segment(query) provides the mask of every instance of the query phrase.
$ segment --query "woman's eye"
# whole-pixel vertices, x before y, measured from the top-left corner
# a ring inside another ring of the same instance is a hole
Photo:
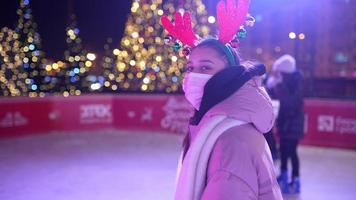
[[[203,66],[202,65],[201,70],[207,70],[212,69],[208,66]]]
[[[189,65],[186,69],[187,72],[192,72],[194,68],[190,66]]]

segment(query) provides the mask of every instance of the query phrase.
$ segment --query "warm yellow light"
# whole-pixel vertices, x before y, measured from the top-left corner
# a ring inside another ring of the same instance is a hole
[[[135,66],[136,65],[136,61],[134,60],[130,60],[130,64],[131,66]]]
[[[143,76],[141,72],[138,72],[136,75],[136,77],[140,79],[141,77],[142,79],[142,75]]]
[[[127,57],[128,56],[128,52],[126,51],[122,51],[121,54],[122,57]]]
[[[150,6],[151,10],[154,10],[152,11],[156,10],[157,6],[156,4],[153,4]]]
[[[295,39],[296,37],[296,33],[294,32],[290,32],[289,35],[290,40],[291,39]]]
[[[74,35],[74,31],[71,29],[70,28],[67,32],[67,35],[72,36],[70,35]]]
[[[105,87],[109,87],[110,86],[110,82],[109,81],[105,81],[104,84]]]
[[[101,87],[100,83],[92,83],[94,84],[90,84],[92,85],[90,86],[92,90],[97,90],[101,88]]]
[[[130,73],[127,75],[128,79],[133,79],[134,77],[135,76],[131,73]]]
[[[124,71],[126,66],[125,63],[119,62],[117,65],[118,70],[121,72],[123,72]]]
[[[177,56],[172,56],[171,59],[174,63],[175,62],[178,60]]]
[[[132,5],[132,9],[138,9],[139,7],[139,3],[138,2],[134,2]]]
[[[129,46],[130,45],[130,41],[127,39],[126,38],[123,42],[125,46]]]
[[[140,44],[144,43],[144,38],[140,37],[138,40],[138,41]]]
[[[57,68],[58,70],[59,66],[57,63],[53,63],[52,66],[52,68],[56,70]]]
[[[46,65],[46,68],[45,66],[46,71],[51,71],[52,69],[51,65]]]
[[[114,91],[118,89],[117,85],[112,85],[111,89],[112,87],[112,91],[113,89]]]
[[[134,51],[138,51],[139,50],[139,46],[137,45],[135,45],[132,47]]]
[[[120,54],[120,50],[118,49],[114,49],[113,52],[114,55],[118,56]]]
[[[209,27],[208,27],[204,25],[203,27],[202,25],[201,31],[202,29],[202,33],[205,35],[208,35],[209,33],[209,29],[210,31]]]
[[[154,30],[152,26],[149,26],[147,30],[148,30],[148,32],[152,33]]]
[[[299,39],[302,40],[306,39],[305,38],[305,34],[304,33],[300,33],[299,35]]]
[[[125,89],[129,88],[130,84],[127,82],[125,82],[123,86],[124,86]]]
[[[156,43],[159,44],[161,43],[161,38],[160,37],[156,37],[155,40]]]
[[[164,14],[163,10],[159,9],[157,12],[158,15],[161,16]]]
[[[157,62],[161,62],[162,61],[162,57],[160,56],[156,56],[156,58],[155,58]]]
[[[81,68],[80,69],[80,73],[83,73],[87,70],[83,67]]]
[[[131,35],[133,39],[134,37],[134,39],[138,38],[139,34],[137,32],[133,32]]]
[[[146,91],[148,88],[148,86],[146,85],[142,85],[141,88],[141,90]]]
[[[110,73],[108,77],[109,77],[110,80],[113,80],[115,77],[115,75],[111,73]]]
[[[64,97],[68,97],[69,96],[69,92],[68,91],[64,91],[63,94]]]
[[[75,90],[75,95],[79,96],[81,93],[81,91],[79,90]]]
[[[141,56],[142,56],[140,52],[138,52],[135,54],[136,58],[141,58]]]
[[[75,55],[74,60],[78,62],[79,60],[80,62],[80,56],[76,56]]]
[[[135,13],[136,11],[137,13],[137,9],[133,7],[131,8],[131,12]]]
[[[75,58],[71,56],[68,58],[69,63],[70,62],[74,62]]]
[[[144,67],[145,67],[146,64],[145,61],[141,61],[139,64],[139,66]]]
[[[90,61],[94,61],[96,59],[96,55],[93,53],[89,53],[86,55],[87,59],[89,59]]]
[[[86,67],[91,67],[92,66],[92,62],[90,61],[86,61],[85,64]]]

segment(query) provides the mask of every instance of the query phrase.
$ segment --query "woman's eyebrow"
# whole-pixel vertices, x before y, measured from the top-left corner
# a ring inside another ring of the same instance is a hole
[[[199,62],[207,62],[213,64],[214,64],[214,62],[210,60],[199,60]]]

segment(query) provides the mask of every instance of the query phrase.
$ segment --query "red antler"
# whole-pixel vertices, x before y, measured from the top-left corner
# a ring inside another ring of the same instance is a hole
[[[162,16],[161,20],[162,24],[169,33],[170,34],[174,37],[180,40],[182,43],[192,47],[194,46],[194,42],[198,39],[194,33],[192,28],[192,24],[190,14],[189,12],[185,12],[183,16],[178,12],[175,15],[175,22],[174,26],[173,23],[169,20],[167,16]]]
[[[238,0],[238,2],[237,6],[236,7],[236,2],[237,0],[225,0],[227,1],[226,5],[223,0],[222,0],[218,3],[217,8],[217,19],[219,27],[219,40],[223,42],[223,43],[227,43],[234,38],[234,36],[237,32],[239,30],[240,26],[244,24],[246,17],[248,13],[249,5],[249,0]]]

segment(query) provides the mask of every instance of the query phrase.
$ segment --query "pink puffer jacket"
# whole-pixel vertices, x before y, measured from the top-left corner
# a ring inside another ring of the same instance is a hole
[[[246,122],[247,124],[233,127],[224,132],[217,140],[211,153],[207,168],[206,185],[203,191],[201,199],[206,200],[281,200],[282,196],[276,178],[272,158],[267,144],[262,134],[267,132],[272,128],[274,121],[274,117],[270,99],[266,92],[256,80],[250,80],[232,96],[215,106],[206,114],[201,122],[198,126],[190,126],[190,140],[193,144],[197,133],[201,127],[205,126],[205,119],[215,115],[223,115]]]

